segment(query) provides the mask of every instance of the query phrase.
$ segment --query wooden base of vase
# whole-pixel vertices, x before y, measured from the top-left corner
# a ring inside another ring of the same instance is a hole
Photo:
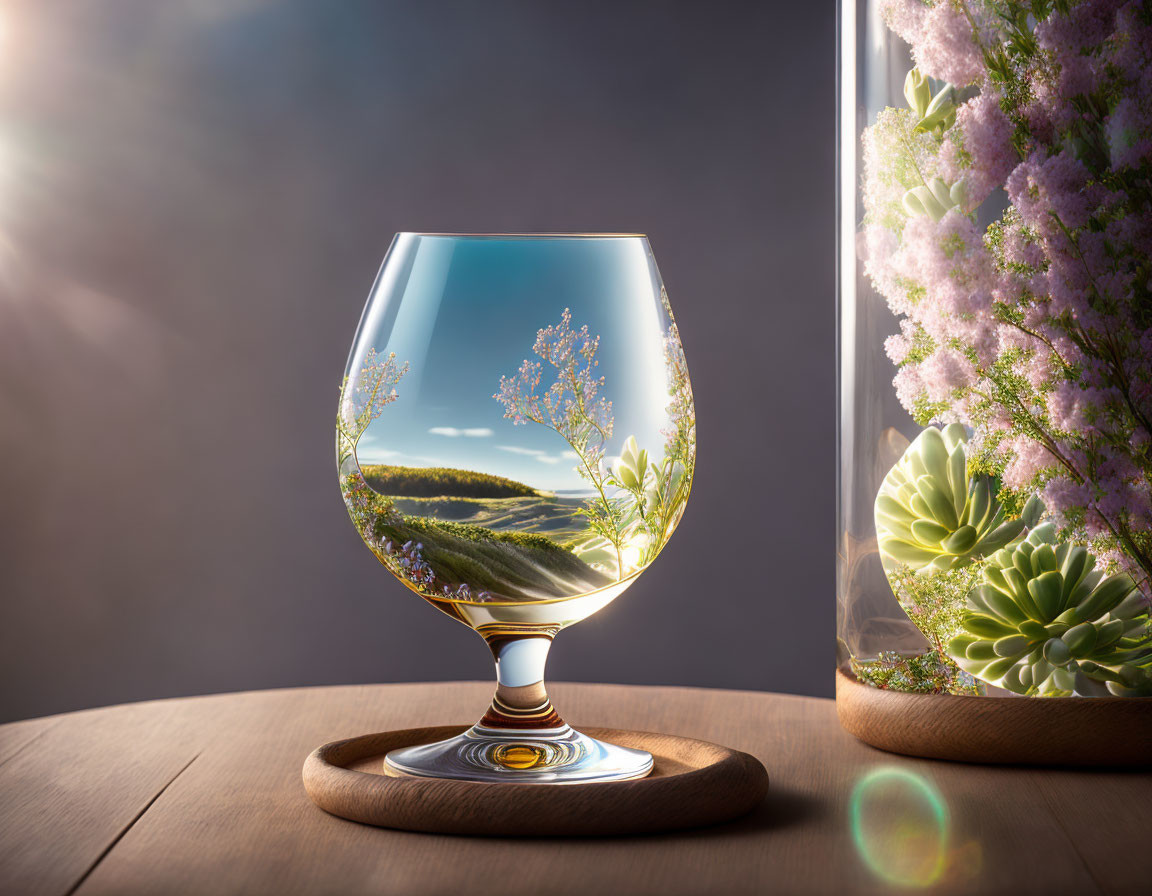
[[[917,694],[871,687],[838,669],[836,681],[837,712],[843,728],[862,741],[885,751],[920,757],[980,763],[1049,766],[1106,767],[1152,767],[1152,698],[1010,698]]]
[[[762,764],[750,755],[710,743],[670,735],[606,729],[581,729],[591,736],[614,744],[649,751],[656,761],[652,773],[643,779],[589,784],[506,784],[386,775],[382,756],[393,749],[439,741],[462,733],[466,725],[392,731],[326,744],[307,757],[303,771],[304,786],[314,803],[331,814],[370,825],[426,832],[499,836],[553,836],[634,834],[710,825],[745,815],[762,802],[768,790],[768,776]]]

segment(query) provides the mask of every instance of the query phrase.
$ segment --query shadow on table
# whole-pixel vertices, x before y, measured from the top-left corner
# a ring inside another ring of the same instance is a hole
[[[809,822],[823,814],[824,808],[819,801],[806,794],[784,789],[770,790],[763,803],[747,815],[734,820],[697,828],[626,835],[568,837],[516,838],[522,842],[535,842],[539,843],[629,841],[660,839],[671,841],[696,841],[712,839],[741,838],[748,835],[763,833]]]
[[[783,789],[774,789],[769,792],[763,803],[747,815],[734,820],[700,828],[671,831],[638,836],[660,836],[668,838],[696,839],[736,837],[752,833],[761,833],[805,823],[820,816],[823,809],[819,801],[804,793]]]

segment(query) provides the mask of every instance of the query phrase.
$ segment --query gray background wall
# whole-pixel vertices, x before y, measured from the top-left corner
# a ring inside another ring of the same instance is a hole
[[[349,524],[336,485],[331,436],[339,378],[363,301],[392,234],[399,230],[648,232],[680,322],[699,409],[699,469],[687,516],[667,551],[620,601],[558,638],[549,669],[552,678],[830,693],[834,660],[834,478],[833,153],[834,5],[758,2],[369,2],[365,0],[26,0],[5,5],[0,88],[0,718],[10,719],[121,701],[237,689],[352,682],[491,677],[490,663],[477,636],[412,597],[377,564]]]

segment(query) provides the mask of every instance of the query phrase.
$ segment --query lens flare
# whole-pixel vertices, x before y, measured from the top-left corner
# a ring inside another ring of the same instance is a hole
[[[947,866],[950,821],[946,803],[936,787],[925,777],[899,767],[884,766],[873,769],[857,782],[850,800],[850,819],[853,838],[858,852],[869,870],[888,883],[908,887],[928,887],[941,879]]]

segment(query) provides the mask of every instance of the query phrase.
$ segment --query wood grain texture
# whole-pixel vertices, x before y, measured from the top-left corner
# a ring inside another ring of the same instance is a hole
[[[864,742],[887,751],[912,756],[979,763],[1046,766],[1121,767],[1152,767],[1152,698],[1002,698],[917,694],[871,687],[838,670],[836,688],[837,711],[843,728]]]
[[[705,826],[743,816],[762,802],[769,786],[765,768],[751,755],[715,744],[671,735],[609,729],[583,729],[583,733],[609,743],[650,752],[655,760],[653,771],[644,779],[581,785],[544,784],[528,785],[482,783],[385,775],[384,755],[394,749],[444,740],[462,733],[466,726],[402,729],[325,744],[305,760],[302,778],[310,797],[319,807],[337,816],[369,824],[414,831],[491,836],[603,836],[657,832]]]
[[[872,770],[891,766],[917,774],[938,790],[947,806],[948,833],[940,843],[943,872],[929,892],[975,894],[1146,894],[1152,875],[1152,851],[1143,847],[1152,824],[1152,776],[1142,773],[987,767],[899,757],[872,749],[840,729],[833,701],[746,692],[560,684],[548,689],[562,714],[577,727],[643,728],[719,743],[753,754],[767,767],[773,786],[761,807],[742,820],[698,830],[622,838],[477,838],[405,832],[357,824],[328,815],[310,802],[299,779],[302,762],[317,744],[373,731],[470,723],[491,697],[491,684],[484,682],[305,689],[195,698],[60,717],[16,758],[29,763],[17,779],[5,772],[16,760],[0,765],[0,814],[5,831],[19,836],[19,849],[2,846],[0,893],[68,893],[80,875],[79,896],[98,894],[508,894],[808,894],[892,892],[892,886],[862,861],[853,840],[848,814],[854,787]],[[899,805],[884,805],[869,817],[877,829],[906,822]],[[70,792],[62,794],[54,781],[71,778]],[[132,775],[112,770],[113,762],[127,763]],[[79,762],[84,770],[73,777],[68,767]],[[73,819],[72,806],[90,807]],[[79,803],[79,781],[89,789]]]
[[[169,704],[139,704],[45,720],[37,732],[0,765],[0,894],[52,894],[69,892],[133,822],[141,810],[195,758],[200,747],[194,730],[177,707]]]

